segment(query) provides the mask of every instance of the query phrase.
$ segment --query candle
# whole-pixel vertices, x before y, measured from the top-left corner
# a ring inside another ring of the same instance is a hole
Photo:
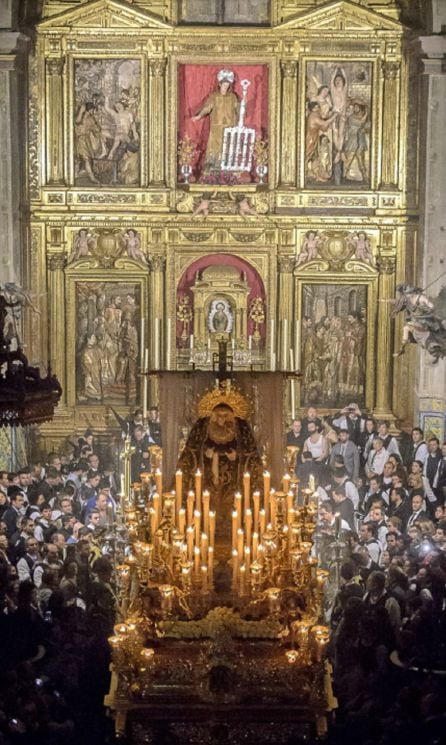
[[[194,553],[193,548],[194,550],[194,529],[192,526],[188,526],[186,532],[187,547],[188,561],[192,561]]]
[[[254,491],[253,495],[254,513],[254,531],[258,532],[259,530],[259,512],[260,496],[260,492],[258,491]]]
[[[201,523],[201,513],[199,510],[195,510],[194,513],[194,517],[195,539],[195,543],[197,547],[200,543]]]
[[[237,510],[233,510],[232,513],[232,549],[236,548],[237,542],[238,520],[238,514]]]
[[[287,524],[290,529],[294,522],[295,515],[295,511],[293,507],[289,507],[287,511]]]
[[[201,554],[199,546],[195,546],[194,551],[194,569],[195,573],[198,573],[200,569],[200,560]]]
[[[244,533],[243,529],[239,529],[237,532],[237,551],[238,557],[240,564],[243,560],[243,555],[244,537]]]
[[[158,467],[155,472],[155,478],[156,490],[160,495],[162,492],[162,475],[161,471]]]
[[[296,366],[296,370],[300,370],[301,356],[301,322],[299,318],[295,318],[295,350]]]
[[[266,513],[264,509],[261,509],[259,512],[260,533],[260,535],[262,539],[264,532],[265,534],[266,522]]]
[[[252,526],[252,512],[249,508],[245,512],[245,522],[246,542],[247,546],[250,546],[251,542]]]
[[[273,371],[275,370],[274,359],[274,350],[275,346],[274,341],[274,319],[270,319],[270,352],[271,370]]]
[[[269,501],[270,495],[271,477],[269,471],[264,471],[263,475],[264,497],[264,505],[265,513],[268,519],[269,509]]]
[[[209,543],[208,535],[206,533],[202,533],[201,536],[201,541],[200,545],[201,553],[201,560],[203,564],[206,564],[207,562]]]
[[[237,578],[238,570],[238,554],[237,549],[234,548],[232,551],[232,580],[233,586],[235,586]]]
[[[244,563],[247,571],[249,571],[251,559],[251,550],[249,546],[245,546],[244,551]]]
[[[147,375],[148,367],[148,360],[149,350],[145,348],[144,359],[144,364],[143,387],[143,416],[144,422],[147,418],[148,396],[148,379]]]
[[[296,414],[296,405],[295,384],[295,380],[294,378],[290,380],[291,392],[291,416],[294,421]]]
[[[274,490],[271,490],[270,497],[270,522],[273,530],[277,529],[276,528],[276,523],[277,503],[275,498],[275,494]]]
[[[184,508],[180,508],[178,512],[178,530],[180,535],[184,535],[186,522],[186,511]]]
[[[159,525],[161,518],[161,512],[160,497],[159,493],[155,492],[152,497],[152,501],[153,507],[156,513],[156,516],[157,526]]]
[[[122,503],[124,503],[125,497],[125,481],[124,474],[121,474],[120,481],[120,494],[122,498]]]
[[[290,490],[288,490],[287,495],[287,510],[294,509],[294,496],[292,491]]]
[[[155,317],[154,330],[154,368],[159,370],[160,362],[160,338],[159,319]]]
[[[213,546],[209,546],[208,553],[208,560],[209,578],[211,582],[212,580],[213,575],[214,559],[214,548]]]
[[[190,347],[190,351],[193,351],[194,347],[194,335],[192,334],[190,334],[189,345]]]
[[[335,513],[335,535],[336,539],[339,539],[341,526],[341,518],[340,513]]]
[[[206,565],[202,565],[201,568],[202,587],[202,591],[206,593],[208,589],[208,568]]]
[[[152,539],[152,541],[154,537],[157,529],[158,528],[157,517],[156,509],[150,506],[149,510],[149,514],[150,528]]]
[[[170,371],[171,349],[171,320],[169,317],[167,320],[167,333],[166,356],[166,369]]]
[[[203,516],[204,532],[209,535],[209,505],[210,495],[209,491],[205,490],[202,496],[202,508]]]
[[[290,348],[289,353],[290,363],[290,367],[291,371],[293,371],[295,370],[294,365],[294,353],[292,348]]]
[[[242,497],[241,495],[238,491],[235,495],[234,504],[234,509],[237,511],[238,515],[238,528],[242,527],[241,526],[242,503]]]
[[[253,532],[252,537],[252,558],[253,562],[257,561],[258,557],[258,553],[259,537],[257,532]]]
[[[143,367],[144,361],[144,355],[145,327],[145,319],[143,316],[141,319],[140,341],[140,360],[141,368]]]
[[[215,539],[216,517],[216,512],[214,511],[210,511],[209,514],[209,529],[210,543],[211,547],[214,547],[215,543]]]
[[[181,470],[177,469],[175,476],[175,488],[177,500],[177,514],[182,504],[182,483],[183,475]]]
[[[240,595],[244,595],[245,593],[245,588],[246,572],[246,568],[243,564],[242,566],[241,564],[239,572],[240,578]]]
[[[193,491],[189,491],[188,493],[187,500],[187,524],[190,525],[192,524],[194,509],[195,495]]]
[[[315,478],[313,474],[310,474],[309,477],[309,488],[312,493],[315,491]]]
[[[249,335],[248,340],[248,348],[251,352],[252,348],[252,335]]]
[[[287,473],[286,472],[283,476],[282,481],[282,487],[284,492],[288,494],[290,487],[291,476]]]
[[[198,470],[195,473],[195,487],[196,503],[196,507],[199,511],[201,508],[201,499],[202,479],[202,475],[200,469],[196,469]]]
[[[245,512],[250,506],[250,474],[249,472],[245,472],[243,476],[243,480],[244,502],[244,506]]]
[[[288,320],[283,318],[282,327],[282,332],[283,340],[282,338],[283,346],[283,352],[282,359],[283,369],[286,370],[288,369]]]

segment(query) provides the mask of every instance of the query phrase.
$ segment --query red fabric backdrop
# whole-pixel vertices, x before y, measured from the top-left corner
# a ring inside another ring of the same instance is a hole
[[[197,272],[199,272],[210,266],[220,265],[235,267],[240,273],[245,272],[248,285],[250,288],[250,293],[248,297],[248,308],[252,298],[260,296],[266,302],[264,285],[262,279],[256,270],[249,264],[242,259],[234,255],[228,254],[215,254],[202,257],[191,264],[185,271],[180,280],[177,290],[177,299],[184,295],[189,295],[193,308],[193,294],[189,288],[194,284]],[[177,321],[176,328],[177,345],[180,346],[180,337],[183,327],[182,322]],[[248,336],[254,333],[254,323],[248,318]],[[259,331],[263,341],[265,337],[265,324],[259,325]],[[265,316],[266,314],[266,303],[265,305]]]
[[[179,126],[178,139],[180,140],[187,135],[198,145],[199,153],[195,162],[195,175],[199,176],[201,165],[206,148],[210,124],[209,115],[197,122],[193,122],[190,118],[198,113],[209,94],[218,89],[217,80],[217,74],[221,68],[228,69],[234,72],[235,80],[232,89],[241,100],[242,94],[240,80],[247,78],[251,83],[247,92],[247,103],[245,119],[245,125],[255,128],[257,138],[266,140],[268,136],[268,65],[234,65],[225,63],[218,65],[201,65],[185,64],[179,65]]]

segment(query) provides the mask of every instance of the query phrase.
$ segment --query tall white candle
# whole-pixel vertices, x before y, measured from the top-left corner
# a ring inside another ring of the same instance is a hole
[[[273,370],[275,369],[273,365],[274,363],[274,350],[275,346],[274,341],[274,319],[270,319],[270,349],[271,369]]]
[[[159,319],[155,317],[154,330],[154,368],[159,370],[160,364],[160,358],[159,354],[160,350],[160,338]]]
[[[140,361],[141,367],[143,367],[144,359],[144,353],[145,345],[144,347],[145,337],[145,319],[143,316],[141,319],[140,344]]]
[[[170,371],[171,357],[171,320],[169,317],[167,320],[167,330],[166,353],[166,369]]]
[[[194,336],[192,333],[189,340],[190,350],[193,351],[194,345]]]
[[[143,376],[143,419],[146,420],[147,418],[148,393],[148,376],[145,374]],[[148,369],[148,359],[149,351],[150,350],[146,349],[144,355],[144,363],[143,367],[144,373],[146,373]]]
[[[297,318],[295,321],[295,352],[296,370],[300,370],[301,360],[301,319]]]
[[[251,350],[252,350],[252,335],[249,335],[248,340],[248,349]]]
[[[282,362],[284,371],[288,369],[288,319],[283,319],[282,326],[282,332],[283,340],[282,338],[283,347]]]

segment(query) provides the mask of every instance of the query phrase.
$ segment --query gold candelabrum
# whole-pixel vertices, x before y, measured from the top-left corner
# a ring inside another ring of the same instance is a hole
[[[272,643],[270,662],[285,675],[290,666],[308,671],[316,668],[324,674],[323,656],[328,642],[328,628],[321,624],[324,588],[329,572],[319,568],[312,552],[312,540],[317,514],[317,496],[310,487],[298,493],[298,483],[285,473],[279,490],[273,490],[269,471],[263,473],[263,492],[252,490],[250,473],[243,474],[243,491],[235,493],[232,515],[232,540],[225,553],[215,541],[217,514],[210,507],[210,494],[203,486],[203,475],[198,469],[194,475],[194,490],[184,494],[182,470],[175,471],[175,491],[164,491],[162,471],[158,468],[141,475],[139,483],[130,484],[131,445],[128,437],[124,446],[124,492],[121,509],[128,536],[128,547],[124,561],[117,568],[120,620],[109,640],[112,652],[112,668],[118,683],[114,700],[149,696],[160,676],[166,675],[163,665],[167,648],[181,638],[226,646],[228,637],[241,643],[248,636]],[[213,576],[222,563],[226,566],[228,582],[222,596]]]

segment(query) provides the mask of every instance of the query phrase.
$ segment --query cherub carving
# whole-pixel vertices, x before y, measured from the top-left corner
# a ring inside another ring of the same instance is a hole
[[[301,265],[308,262],[319,258],[319,249],[322,244],[322,240],[318,235],[317,231],[310,230],[305,234],[305,238],[301,248],[301,251],[297,257],[296,268]]]

